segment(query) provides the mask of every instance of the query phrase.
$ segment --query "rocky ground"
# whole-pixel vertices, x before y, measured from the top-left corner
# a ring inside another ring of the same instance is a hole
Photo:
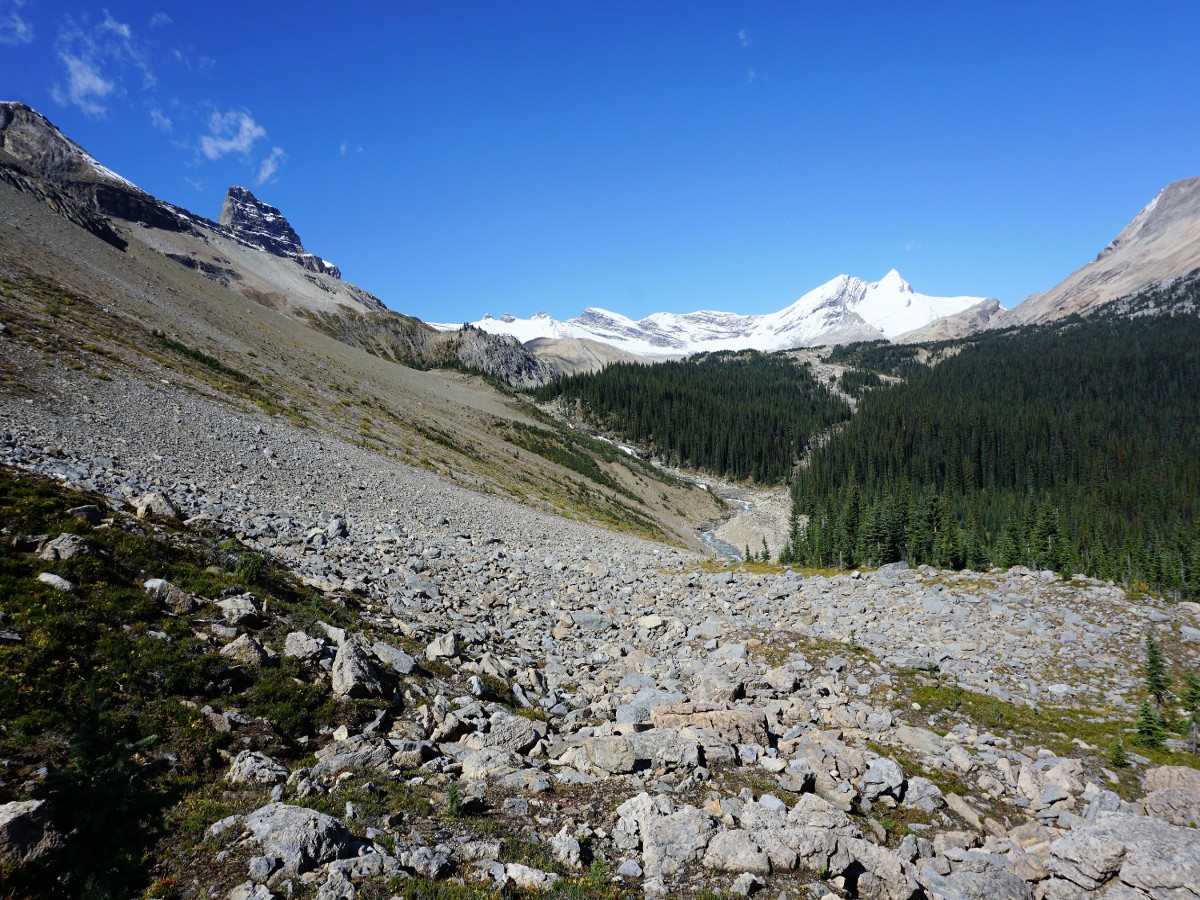
[[[229,754],[228,782],[260,795],[253,809],[207,824],[215,858],[240,865],[198,887],[201,893],[243,900],[312,893],[324,899],[372,895],[378,883],[423,877],[542,889],[587,868],[612,888],[646,895],[696,891],[880,898],[1200,897],[1200,771],[1159,763],[1187,757],[1132,753],[1132,771],[1111,767],[1112,743],[1132,723],[1141,697],[1140,652],[1149,628],[1178,668],[1195,669],[1200,638],[1199,608],[1047,572],[946,573],[898,565],[830,577],[789,571],[711,571],[685,551],[622,537],[486,496],[282,419],[213,404],[172,384],[91,381],[76,372],[48,373],[28,398],[0,397],[0,462],[97,492],[115,509],[211,524],[286,565],[354,624],[319,623],[284,634],[257,597],[184,597],[164,581],[146,585],[225,654],[251,670],[289,657],[333,696],[387,700],[374,722],[310,736],[315,757],[289,765],[238,716],[212,713],[243,745]],[[523,862],[503,861],[501,842],[469,824],[472,812],[516,819],[545,851]],[[454,815],[449,824],[362,797],[394,797],[399,790],[437,790]],[[11,849],[39,820],[36,800],[0,805],[0,833]],[[71,553],[72,539],[48,536],[29,552]]]

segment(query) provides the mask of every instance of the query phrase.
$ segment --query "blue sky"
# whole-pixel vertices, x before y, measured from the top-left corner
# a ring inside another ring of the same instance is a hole
[[[570,316],[597,305],[638,317],[657,310],[771,312],[841,272],[878,280],[893,266],[925,294],[997,296],[1006,307],[1050,286],[1090,259],[1163,185],[1200,172],[1200,75],[1195,64],[1200,5],[1194,2],[876,2],[438,2],[338,5],[297,2],[84,5],[48,0],[0,0],[0,97],[34,105],[100,160],[156,195],[215,218],[228,185],[243,184],[286,214],[310,250],[340,264],[345,277],[380,296],[393,309],[434,321],[471,321],[486,312]]]

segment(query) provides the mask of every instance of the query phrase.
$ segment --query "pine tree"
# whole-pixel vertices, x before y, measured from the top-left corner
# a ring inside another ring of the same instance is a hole
[[[1166,729],[1161,714],[1156,706],[1148,698],[1143,700],[1140,706],[1138,721],[1136,726],[1137,742],[1144,747],[1151,749],[1162,749],[1166,738]]]
[[[1184,708],[1193,713],[1200,713],[1200,678],[1193,672],[1188,672],[1185,677],[1185,689],[1182,697],[1182,701]]]
[[[1112,767],[1118,769],[1128,768],[1131,764],[1130,757],[1122,739],[1118,738],[1117,742],[1114,746],[1111,753],[1109,761]]]
[[[762,543],[761,560],[765,563],[770,561],[770,550],[765,536]]]
[[[1144,644],[1144,681],[1147,692],[1160,708],[1170,693],[1170,680],[1166,670],[1166,663],[1159,645],[1152,631],[1147,631]]]

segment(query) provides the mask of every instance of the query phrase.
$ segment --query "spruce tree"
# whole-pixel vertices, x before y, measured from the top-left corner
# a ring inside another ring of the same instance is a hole
[[[1158,706],[1162,706],[1170,692],[1170,680],[1166,670],[1166,663],[1159,645],[1152,631],[1147,630],[1144,645],[1144,681],[1147,692],[1155,701]]]
[[[1139,710],[1139,715],[1136,727],[1137,741],[1141,746],[1151,749],[1162,749],[1166,738],[1166,729],[1159,709],[1147,698],[1142,701]]]
[[[1118,738],[1117,742],[1114,746],[1111,753],[1109,761],[1112,767],[1118,769],[1128,768],[1131,763],[1130,757],[1122,739]]]

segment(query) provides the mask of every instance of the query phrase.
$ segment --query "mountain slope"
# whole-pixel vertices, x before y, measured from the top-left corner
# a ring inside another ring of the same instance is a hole
[[[813,290],[778,312],[762,315],[745,315],[715,311],[699,311],[685,314],[656,313],[637,321],[604,309],[590,308],[574,318],[561,323],[542,312],[528,319],[486,316],[473,324],[482,330],[513,335],[524,342],[536,339],[587,339],[609,344],[627,352],[647,356],[678,356],[707,351],[752,349],[768,351],[823,344],[889,338],[946,316],[975,308],[988,302],[978,297],[934,297],[918,293],[894,270],[876,283],[842,275]]]
[[[269,421],[277,416],[324,436],[331,444],[330,465],[337,465],[338,446],[347,441],[388,458],[432,470],[484,492],[507,495],[537,507],[682,544],[700,545],[694,529],[717,509],[708,493],[660,480],[649,467],[556,426],[528,402],[505,394],[461,370],[498,360],[519,375],[528,373],[529,353],[512,339],[478,333],[446,336],[396,313],[367,310],[346,315],[330,307],[320,316],[287,316],[234,290],[250,280],[249,261],[298,278],[337,281],[228,238],[227,267],[244,278],[228,285],[199,268],[181,265],[158,250],[168,232],[110,222],[126,242],[122,251],[45,201],[54,187],[36,172],[21,176],[40,191],[21,190],[0,178],[0,413],[25,399],[56,408],[61,397],[88,397],[100,390],[132,391],[135,384],[147,384],[167,398],[180,392],[251,411]],[[430,350],[418,369],[397,365],[382,337],[402,348],[405,322],[410,325],[414,346]],[[330,335],[329,323],[348,323],[358,333]],[[179,437],[163,438],[166,447]]]
[[[418,368],[451,365],[476,370],[522,388],[543,385],[554,377],[554,371],[511,339],[476,333],[464,336],[447,336],[415,319],[392,312],[372,294],[342,279],[339,267],[306,250],[297,233],[282,213],[240,186],[229,188],[218,223],[156,198],[103,165],[36,111],[20,103],[0,103],[0,179],[123,251],[131,243],[142,245],[251,301],[320,329],[350,344]]]
[[[1086,314],[1100,305],[1200,268],[1200,176],[1174,182],[1166,187],[1089,263],[1046,292],[1032,295],[1010,311],[993,321],[999,327],[1047,322],[1078,313]]]

